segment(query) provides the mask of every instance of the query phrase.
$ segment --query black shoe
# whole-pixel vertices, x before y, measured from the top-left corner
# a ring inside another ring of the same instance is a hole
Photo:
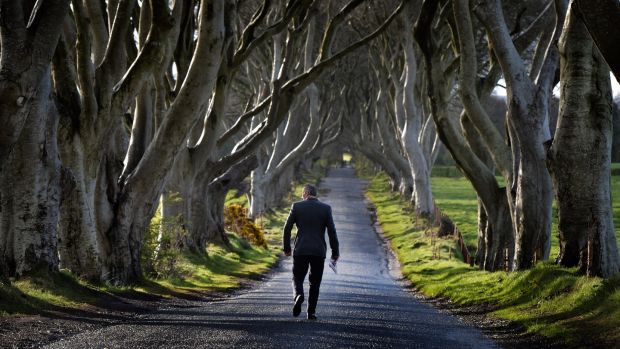
[[[317,318],[315,314],[309,313],[307,315],[308,320],[317,320]]]
[[[304,298],[303,294],[296,295],[293,309],[293,316],[298,317],[301,312],[301,308],[303,301],[304,303]]]

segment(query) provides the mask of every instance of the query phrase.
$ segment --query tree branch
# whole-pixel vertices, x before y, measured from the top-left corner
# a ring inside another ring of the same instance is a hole
[[[109,87],[107,83],[101,83],[101,96],[111,95],[113,91],[108,91],[108,88],[114,88],[111,83],[119,78],[119,69],[123,67],[125,62],[122,61],[123,53],[125,50],[126,39],[130,23],[130,19],[135,2],[134,0],[120,0],[115,14],[110,36],[103,59],[96,72],[98,78],[100,77],[102,81],[110,81]]]
[[[65,17],[67,15],[69,7],[69,0],[38,0],[35,5],[28,22],[28,32],[32,47],[37,47],[37,54],[33,58],[34,65],[47,67],[55,50]]]
[[[620,3],[616,0],[576,0],[580,14],[585,23],[590,34],[593,38],[596,45],[607,62],[616,78],[620,81],[620,46],[618,43],[617,36],[611,34],[617,32],[618,23],[620,23]]]
[[[567,7],[568,5],[566,0],[555,0],[556,23],[553,36],[547,48],[545,58],[542,65],[540,73],[536,80],[539,90],[544,92],[545,96],[542,98],[549,98],[547,97],[551,92],[557,75],[556,73],[560,58],[558,47],[558,43],[562,30],[567,11]]]
[[[62,35],[52,60],[52,76],[59,106],[61,117],[65,117],[69,120],[71,124],[67,129],[71,132],[75,132],[79,130],[79,119],[81,112],[81,98],[79,92],[75,83],[76,79],[73,57],[67,41],[72,39]]]
[[[121,80],[115,86],[113,90],[114,94],[112,104],[122,110],[126,110],[131,102],[141,90],[144,83],[148,77],[152,76],[154,70],[161,66],[166,50],[167,37],[174,25],[173,20],[168,10],[167,0],[149,0],[152,20],[148,35],[146,40],[138,55]],[[117,110],[114,106],[112,110]]]
[[[476,9],[476,14],[485,27],[496,56],[502,68],[507,84],[507,92],[515,97],[521,97],[523,94],[532,93],[534,85],[527,73],[525,65],[516,48],[508,31],[501,6],[499,0],[487,0]]]
[[[325,30],[321,45],[317,62],[323,61],[327,57],[332,53],[330,52],[334,35],[338,27],[352,11],[364,2],[366,0],[351,0],[348,4],[343,7],[330,21],[326,30]]]
[[[385,20],[380,27],[370,34],[338,52],[331,57],[319,62],[306,72],[302,73],[285,83],[282,87],[282,91],[287,93],[300,91],[322,73],[323,70],[333,64],[338,60],[356,49],[363,46],[383,32],[400,12],[404,8],[404,4],[410,0],[402,0],[400,4],[386,20]],[[257,107],[239,117],[233,126],[223,133],[218,141],[218,145],[222,144],[241,128],[244,122],[248,120],[253,116],[264,110],[271,103],[272,94],[262,100]]]
[[[93,39],[92,45],[94,65],[99,66],[104,58],[109,37],[108,28],[106,25],[106,20],[103,14],[100,0],[73,0],[74,6],[78,2],[85,2],[85,4],[80,4],[81,6],[86,8],[85,14],[87,19],[90,21],[90,27],[92,31]]]
[[[473,122],[476,128],[485,141],[485,145],[492,156],[496,165],[504,175],[505,178],[512,178],[511,173],[512,156],[509,148],[505,143],[503,138],[489,117],[486,111],[481,104],[477,91],[476,81],[477,67],[477,58],[469,7],[469,0],[453,0],[454,14],[459,40],[460,58],[459,93],[468,116]]]
[[[73,4],[74,17],[76,22],[77,34],[76,50],[77,84],[82,97],[82,119],[93,121],[97,113],[98,105],[94,88],[95,74],[95,68],[91,59],[91,40],[88,19],[82,1],[76,0]]]
[[[313,1],[310,0],[289,0],[285,9],[285,14],[280,20],[266,28],[262,33],[252,40],[250,40],[253,36],[256,27],[261,19],[266,15],[259,12],[256,18],[256,22],[253,20],[244,31],[243,34],[242,39],[232,59],[232,67],[237,67],[244,61],[245,61],[252,51],[257,47],[275,34],[284,30],[289,23],[294,17],[302,12],[306,11]]]

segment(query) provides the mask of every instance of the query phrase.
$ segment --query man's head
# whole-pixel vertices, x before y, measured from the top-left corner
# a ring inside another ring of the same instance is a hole
[[[310,184],[307,184],[303,186],[302,197],[304,200],[310,197],[316,197],[317,195],[317,191],[316,187]]]

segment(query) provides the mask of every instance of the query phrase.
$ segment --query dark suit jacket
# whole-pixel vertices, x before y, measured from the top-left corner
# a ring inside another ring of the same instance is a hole
[[[325,230],[327,229],[330,245],[332,252],[332,258],[337,258],[339,255],[339,244],[330,206],[321,202],[317,199],[311,197],[306,200],[295,202],[292,207],[284,227],[284,252],[291,252],[291,231],[294,223],[297,227],[297,234],[295,240],[293,256],[308,255],[325,257],[326,253]]]

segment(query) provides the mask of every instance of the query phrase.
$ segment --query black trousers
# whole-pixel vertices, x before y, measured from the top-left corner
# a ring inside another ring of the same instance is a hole
[[[315,312],[319,294],[319,290],[322,278],[325,258],[320,256],[302,255],[293,257],[293,285],[295,296],[304,294],[303,285],[309,267],[310,268],[309,279],[310,288],[309,292],[307,312],[310,314],[314,314]]]

